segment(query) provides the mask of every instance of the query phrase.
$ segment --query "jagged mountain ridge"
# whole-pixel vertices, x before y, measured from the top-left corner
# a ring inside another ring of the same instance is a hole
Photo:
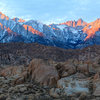
[[[35,42],[46,45],[54,46],[68,49],[69,48],[81,48],[85,47],[89,45],[96,44],[100,44],[100,39],[99,41],[100,33],[100,29],[99,31],[100,26],[100,22],[98,18],[95,22],[89,23],[84,22],[82,19],[80,19],[77,21],[69,21],[65,23],[57,24],[46,25],[37,21],[34,20],[26,21],[22,19],[16,18],[11,19],[7,16],[1,13],[0,14],[0,43],[18,42],[22,42],[29,43]],[[93,33],[91,31],[92,29]],[[97,28],[96,26],[97,24]]]
[[[77,21],[73,20],[75,21],[67,21],[63,23],[59,24],[62,25],[66,25],[74,27],[80,26],[84,26],[83,27],[87,25],[87,22],[86,22],[81,19],[80,19]]]

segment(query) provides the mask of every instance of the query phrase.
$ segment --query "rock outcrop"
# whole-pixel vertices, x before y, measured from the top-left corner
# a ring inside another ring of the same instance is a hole
[[[55,85],[57,81],[59,78],[58,74],[52,62],[51,64],[49,61],[44,61],[41,59],[33,59],[28,68],[28,74],[31,75],[31,79],[35,80],[41,84],[46,85]]]
[[[0,76],[5,77],[18,76],[27,69],[23,66],[5,66],[7,67],[0,70]]]
[[[52,64],[50,60],[50,63],[47,59],[47,61],[45,61],[41,59],[33,59],[29,65],[27,70],[26,73],[27,74],[23,74],[26,72],[22,73],[22,76],[20,77],[24,77],[24,80],[31,79],[29,80],[33,80],[41,84],[42,85],[52,86],[56,85],[57,81],[59,78],[58,72],[57,71],[55,67],[54,68],[54,64],[52,61]],[[20,78],[16,80],[16,83],[19,83],[20,80],[21,82]]]
[[[78,73],[76,74],[75,74],[71,76],[63,78],[60,79],[57,83],[57,87],[61,89],[63,89],[63,94],[67,95],[68,96],[69,96],[72,95],[70,96],[75,95],[79,93],[80,94],[84,92],[84,93],[88,94],[89,92],[89,87],[88,89],[89,85],[89,80],[87,79],[86,78],[84,75]]]
[[[9,48],[7,44],[2,44],[0,50],[0,57],[1,55],[0,64],[0,99],[3,100],[7,100],[5,99],[12,100],[25,100],[31,99],[29,100],[34,100],[33,97],[36,100],[41,100],[40,98],[42,98],[42,100],[49,99],[56,100],[58,99],[63,100],[99,100],[100,98],[100,47],[98,46],[90,47],[80,50],[64,50],[56,48],[49,47],[45,47],[37,44],[30,44],[31,46],[24,44],[22,46],[18,43],[15,47],[13,43],[11,47],[10,46]],[[10,50],[11,48],[12,46],[12,51]],[[5,55],[10,55],[11,56],[7,56]],[[31,47],[34,46],[36,47]],[[31,50],[32,52],[29,51]],[[7,61],[5,60],[8,59]]]
[[[75,61],[73,59],[69,59],[69,60],[63,63],[60,63],[55,66],[58,72],[60,77],[63,78],[61,77],[66,77],[71,75],[75,73],[76,73],[76,67],[74,63]]]

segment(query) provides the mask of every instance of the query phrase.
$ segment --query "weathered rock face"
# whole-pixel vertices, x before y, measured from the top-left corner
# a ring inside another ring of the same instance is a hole
[[[99,97],[100,97],[100,79],[94,83],[94,91],[93,95]]]
[[[80,94],[84,92],[85,93],[89,93],[89,88],[88,90],[89,84],[89,80],[87,79],[86,78],[84,75],[78,73],[76,74],[75,74],[71,76],[65,78],[61,78],[57,83],[57,87],[60,88],[64,89],[64,94],[69,95],[73,95],[79,93],[80,93]],[[81,76],[79,79],[79,74]]]
[[[22,75],[18,80],[17,78],[16,83],[20,83],[18,82],[21,81],[20,79],[22,78],[22,80],[26,80],[27,80],[27,78],[31,80],[33,80],[43,85],[51,85],[49,86],[54,85],[56,85],[57,81],[59,78],[59,76],[56,69],[55,68],[53,62],[50,64],[49,61],[45,61],[41,59],[33,59],[30,64],[26,72],[22,73]],[[23,79],[22,77],[23,77],[25,78]]]
[[[52,96],[57,98],[61,96],[61,95],[74,96],[78,94],[80,94],[79,100],[81,100],[81,98],[86,98],[87,95],[92,95],[92,99],[93,97],[93,96],[97,98],[98,96],[98,99],[96,100],[99,100],[100,98],[99,99],[100,93],[100,62],[99,64],[100,60],[99,57],[94,57],[96,58],[85,61],[73,59],[67,61],[63,63],[58,64],[55,66],[59,74],[61,79],[57,81],[57,88],[53,89],[50,90],[51,97]],[[85,99],[83,100],[87,100],[89,99]],[[62,73],[67,73],[65,74]],[[91,100],[90,98],[89,100]]]
[[[60,78],[69,76],[76,73],[76,67],[74,62],[76,62],[72,59],[71,61],[71,59],[63,63],[60,63],[55,66],[59,74]]]
[[[96,74],[98,72],[100,72],[100,57],[96,57],[91,61],[92,65],[92,67],[93,68],[89,67],[89,72],[94,72]]]
[[[100,97],[100,72],[96,73],[98,74],[95,74],[93,82],[93,95],[97,97]]]
[[[67,77],[74,74],[78,72],[80,73],[84,73],[83,74],[88,76],[92,74],[97,74],[95,73],[100,72],[100,67],[98,66],[100,66],[99,62],[98,57],[93,60],[87,61],[89,60],[85,61],[80,61],[76,59],[70,59],[64,62],[60,63],[59,63],[55,66],[59,74],[60,78],[65,77]]]
[[[15,75],[18,76],[19,75],[27,69],[23,66],[4,66],[8,68],[2,68],[4,69],[0,70],[0,76],[6,77],[10,77]]]
[[[44,85],[55,85],[59,77],[57,72],[53,64],[50,64],[47,60],[46,62],[41,59],[36,60],[38,59],[33,59],[30,64],[28,68],[28,72],[30,76],[31,74],[31,79],[33,79],[40,83]]]
[[[89,73],[89,65],[85,62],[80,61],[77,67],[77,71],[82,73],[86,75],[90,74]]]
[[[100,72],[100,58],[98,57],[94,57],[96,58],[85,61],[79,61],[78,68],[77,66],[77,71],[78,71],[86,75],[93,75],[97,73],[98,72]]]

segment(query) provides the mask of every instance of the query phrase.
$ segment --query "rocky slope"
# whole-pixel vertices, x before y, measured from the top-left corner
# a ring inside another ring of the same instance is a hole
[[[75,21],[68,21],[60,24],[63,25],[67,25],[72,27],[76,27],[83,26],[83,27],[87,25],[87,22],[86,22],[81,19],[80,19],[77,21],[73,20]]]
[[[12,44],[0,44],[0,100],[100,100],[100,46],[95,45],[90,47],[85,48],[81,50],[80,49],[74,50],[67,50],[54,47],[52,47],[31,43],[33,44],[14,43],[10,43]]]
[[[59,62],[52,61],[39,59],[33,59],[30,63],[28,67],[18,66],[12,66],[5,68],[1,69],[0,76],[0,99],[3,100],[29,100],[27,99],[34,100],[77,100],[99,100],[100,98],[100,69],[99,58],[95,58],[97,59],[93,61],[95,62],[78,61],[77,59],[69,59],[68,61],[59,63]],[[17,71],[16,69],[17,67]]]
[[[80,60],[86,60],[95,58],[97,55],[99,58],[100,52],[100,46],[98,45],[91,46],[80,50],[81,49],[75,49],[77,50],[71,49],[63,49],[55,47],[50,46],[46,46],[35,43],[28,43],[30,44],[22,43],[7,43],[3,44],[0,44],[0,64],[3,65],[3,64],[10,65],[18,65],[25,64],[25,65],[29,64],[29,62],[34,58],[49,59],[59,62],[57,61],[61,62],[66,61],[68,59],[72,59],[76,58]]]
[[[22,43],[6,43],[4,44],[0,44],[0,64],[3,65],[3,64],[8,65],[22,65],[20,64],[24,65],[22,64],[26,65],[29,64],[30,61],[34,58],[49,59],[56,61],[64,61],[69,58],[72,58],[74,54],[74,50],[66,50],[54,47],[41,45],[36,43],[28,43],[30,44]]]

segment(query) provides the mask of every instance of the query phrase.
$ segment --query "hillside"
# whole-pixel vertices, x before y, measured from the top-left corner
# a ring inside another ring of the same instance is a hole
[[[56,61],[62,62],[68,60],[68,59],[77,58],[78,60],[82,60],[83,58],[83,60],[92,59],[100,55],[100,46],[98,45],[96,45],[82,49],[75,49],[77,50],[71,49],[63,49],[55,47],[50,46],[46,46],[35,43],[28,43],[30,44],[24,43],[6,43],[4,44],[0,44],[0,64],[26,64],[30,62],[33,58],[49,59]]]

